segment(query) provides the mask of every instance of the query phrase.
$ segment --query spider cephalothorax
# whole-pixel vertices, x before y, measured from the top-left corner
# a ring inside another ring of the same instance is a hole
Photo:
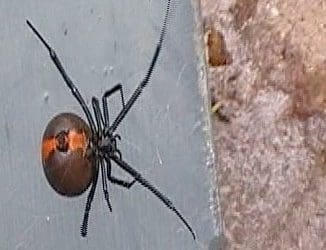
[[[149,190],[157,197],[170,209],[174,212],[185,225],[195,239],[195,234],[188,223],[169,199],[147,180],[137,171],[124,161],[121,153],[117,147],[117,141],[121,139],[116,130],[149,82],[160,52],[166,31],[171,5],[171,0],[168,0],[162,28],[157,46],[148,70],[144,78],[137,87],[129,99],[125,103],[123,93],[122,84],[117,84],[105,92],[102,97],[102,108],[99,101],[96,97],[92,98],[93,117],[91,113],[79,91],[66,72],[55,51],[31,23],[27,20],[28,25],[47,49],[52,60],[70,90],[82,108],[87,119],[88,123],[78,116],[71,113],[62,113],[53,118],[47,126],[43,135],[42,146],[42,163],[46,177],[51,186],[60,194],[67,196],[74,196],[82,194],[91,186],[87,199],[81,230],[81,235],[86,237],[87,231],[88,219],[100,171],[102,178],[102,185],[105,199],[111,212],[112,210],[107,185],[107,181],[129,189],[137,182]],[[121,97],[122,108],[111,125],[109,119],[108,99],[112,94],[119,92]],[[133,177],[133,181],[127,181],[116,178],[111,173],[112,161],[119,167],[123,169]]]
[[[103,155],[100,153],[104,152],[109,155],[118,154],[121,156],[121,152],[120,151],[117,147],[117,139],[119,139],[120,141],[121,137],[117,134],[115,135],[108,135],[104,137],[104,136],[98,140],[97,146],[100,154]]]

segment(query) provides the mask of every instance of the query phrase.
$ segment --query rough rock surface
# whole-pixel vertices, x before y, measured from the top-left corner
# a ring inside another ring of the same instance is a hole
[[[266,0],[201,0],[202,12],[205,22],[207,56],[222,57],[218,62],[230,62],[212,66],[208,57],[208,75],[209,85],[212,91],[212,103],[215,107],[214,112],[214,139],[216,151],[217,183],[223,223],[225,249],[326,249],[326,64],[326,1],[320,0],[312,1],[298,0]],[[222,39],[216,44],[223,47],[212,52],[212,40],[206,38],[211,34],[221,34]]]

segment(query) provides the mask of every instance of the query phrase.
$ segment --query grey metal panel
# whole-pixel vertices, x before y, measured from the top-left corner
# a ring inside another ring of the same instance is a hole
[[[213,218],[209,206],[209,195],[210,181],[206,167],[208,150],[206,144],[206,110],[198,86],[198,61],[195,53],[194,30],[194,11],[189,1],[178,2],[168,32],[166,42],[151,82],[138,102],[119,129],[122,139],[119,145],[125,160],[138,170],[170,198],[189,221],[196,232],[198,239],[194,241],[181,222],[151,193],[138,185],[128,191],[110,184],[109,188],[114,212],[109,212],[103,197],[101,184],[98,186],[90,217],[88,238],[80,238],[79,231],[87,194],[71,199],[57,195],[46,182],[40,160],[40,142],[43,131],[48,121],[58,112],[71,111],[83,116],[81,109],[71,95],[49,57],[47,52],[25,24],[25,19],[29,18],[39,29],[58,53],[70,75],[75,81],[88,104],[92,95],[100,97],[103,91],[118,82],[123,83],[126,97],[130,95],[145,73],[154,50],[164,13],[165,1],[135,1],[125,0],[115,1],[83,0],[79,1],[47,0],[12,1],[0,0],[0,99],[1,103],[0,122],[0,160],[0,249],[125,249],[207,249],[214,236]],[[110,104],[114,113],[120,108],[116,97]],[[118,170],[114,170],[116,174],[124,178],[131,178]]]

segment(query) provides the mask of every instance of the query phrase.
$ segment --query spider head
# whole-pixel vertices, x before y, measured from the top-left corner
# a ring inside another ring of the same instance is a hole
[[[120,140],[122,140],[121,139],[120,135],[116,134],[109,134],[106,136],[102,136],[104,137],[100,138],[97,144],[97,147],[100,152],[103,153],[111,155],[115,154],[118,151],[117,146],[117,139]]]

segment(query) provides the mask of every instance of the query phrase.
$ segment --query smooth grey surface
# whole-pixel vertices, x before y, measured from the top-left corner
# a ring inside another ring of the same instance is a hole
[[[166,42],[151,82],[138,102],[119,129],[122,139],[119,145],[125,159],[170,198],[196,231],[197,237],[196,242],[176,216],[148,191],[139,185],[135,185],[130,191],[109,184],[113,213],[109,212],[104,200],[100,180],[90,215],[88,235],[86,239],[80,237],[79,232],[87,194],[71,199],[59,195],[52,190],[45,178],[40,161],[40,146],[42,134],[48,122],[56,113],[70,111],[85,117],[50,59],[47,52],[25,24],[25,19],[29,18],[56,50],[68,72],[89,104],[92,95],[100,97],[104,91],[119,82],[123,83],[125,94],[128,98],[147,70],[158,38],[166,1],[96,0],[64,1],[39,0],[19,1],[0,0],[0,99],[1,103],[0,122],[0,160],[0,249],[55,249],[121,249],[125,250],[150,249],[208,249],[214,237],[214,221],[209,206],[210,179],[206,166],[208,152],[206,138],[206,109],[198,87],[198,62],[195,51],[194,32],[194,12],[190,1],[179,1],[170,22]],[[110,104],[114,115],[120,107],[117,97]],[[115,169],[116,175],[131,179],[127,174]]]

